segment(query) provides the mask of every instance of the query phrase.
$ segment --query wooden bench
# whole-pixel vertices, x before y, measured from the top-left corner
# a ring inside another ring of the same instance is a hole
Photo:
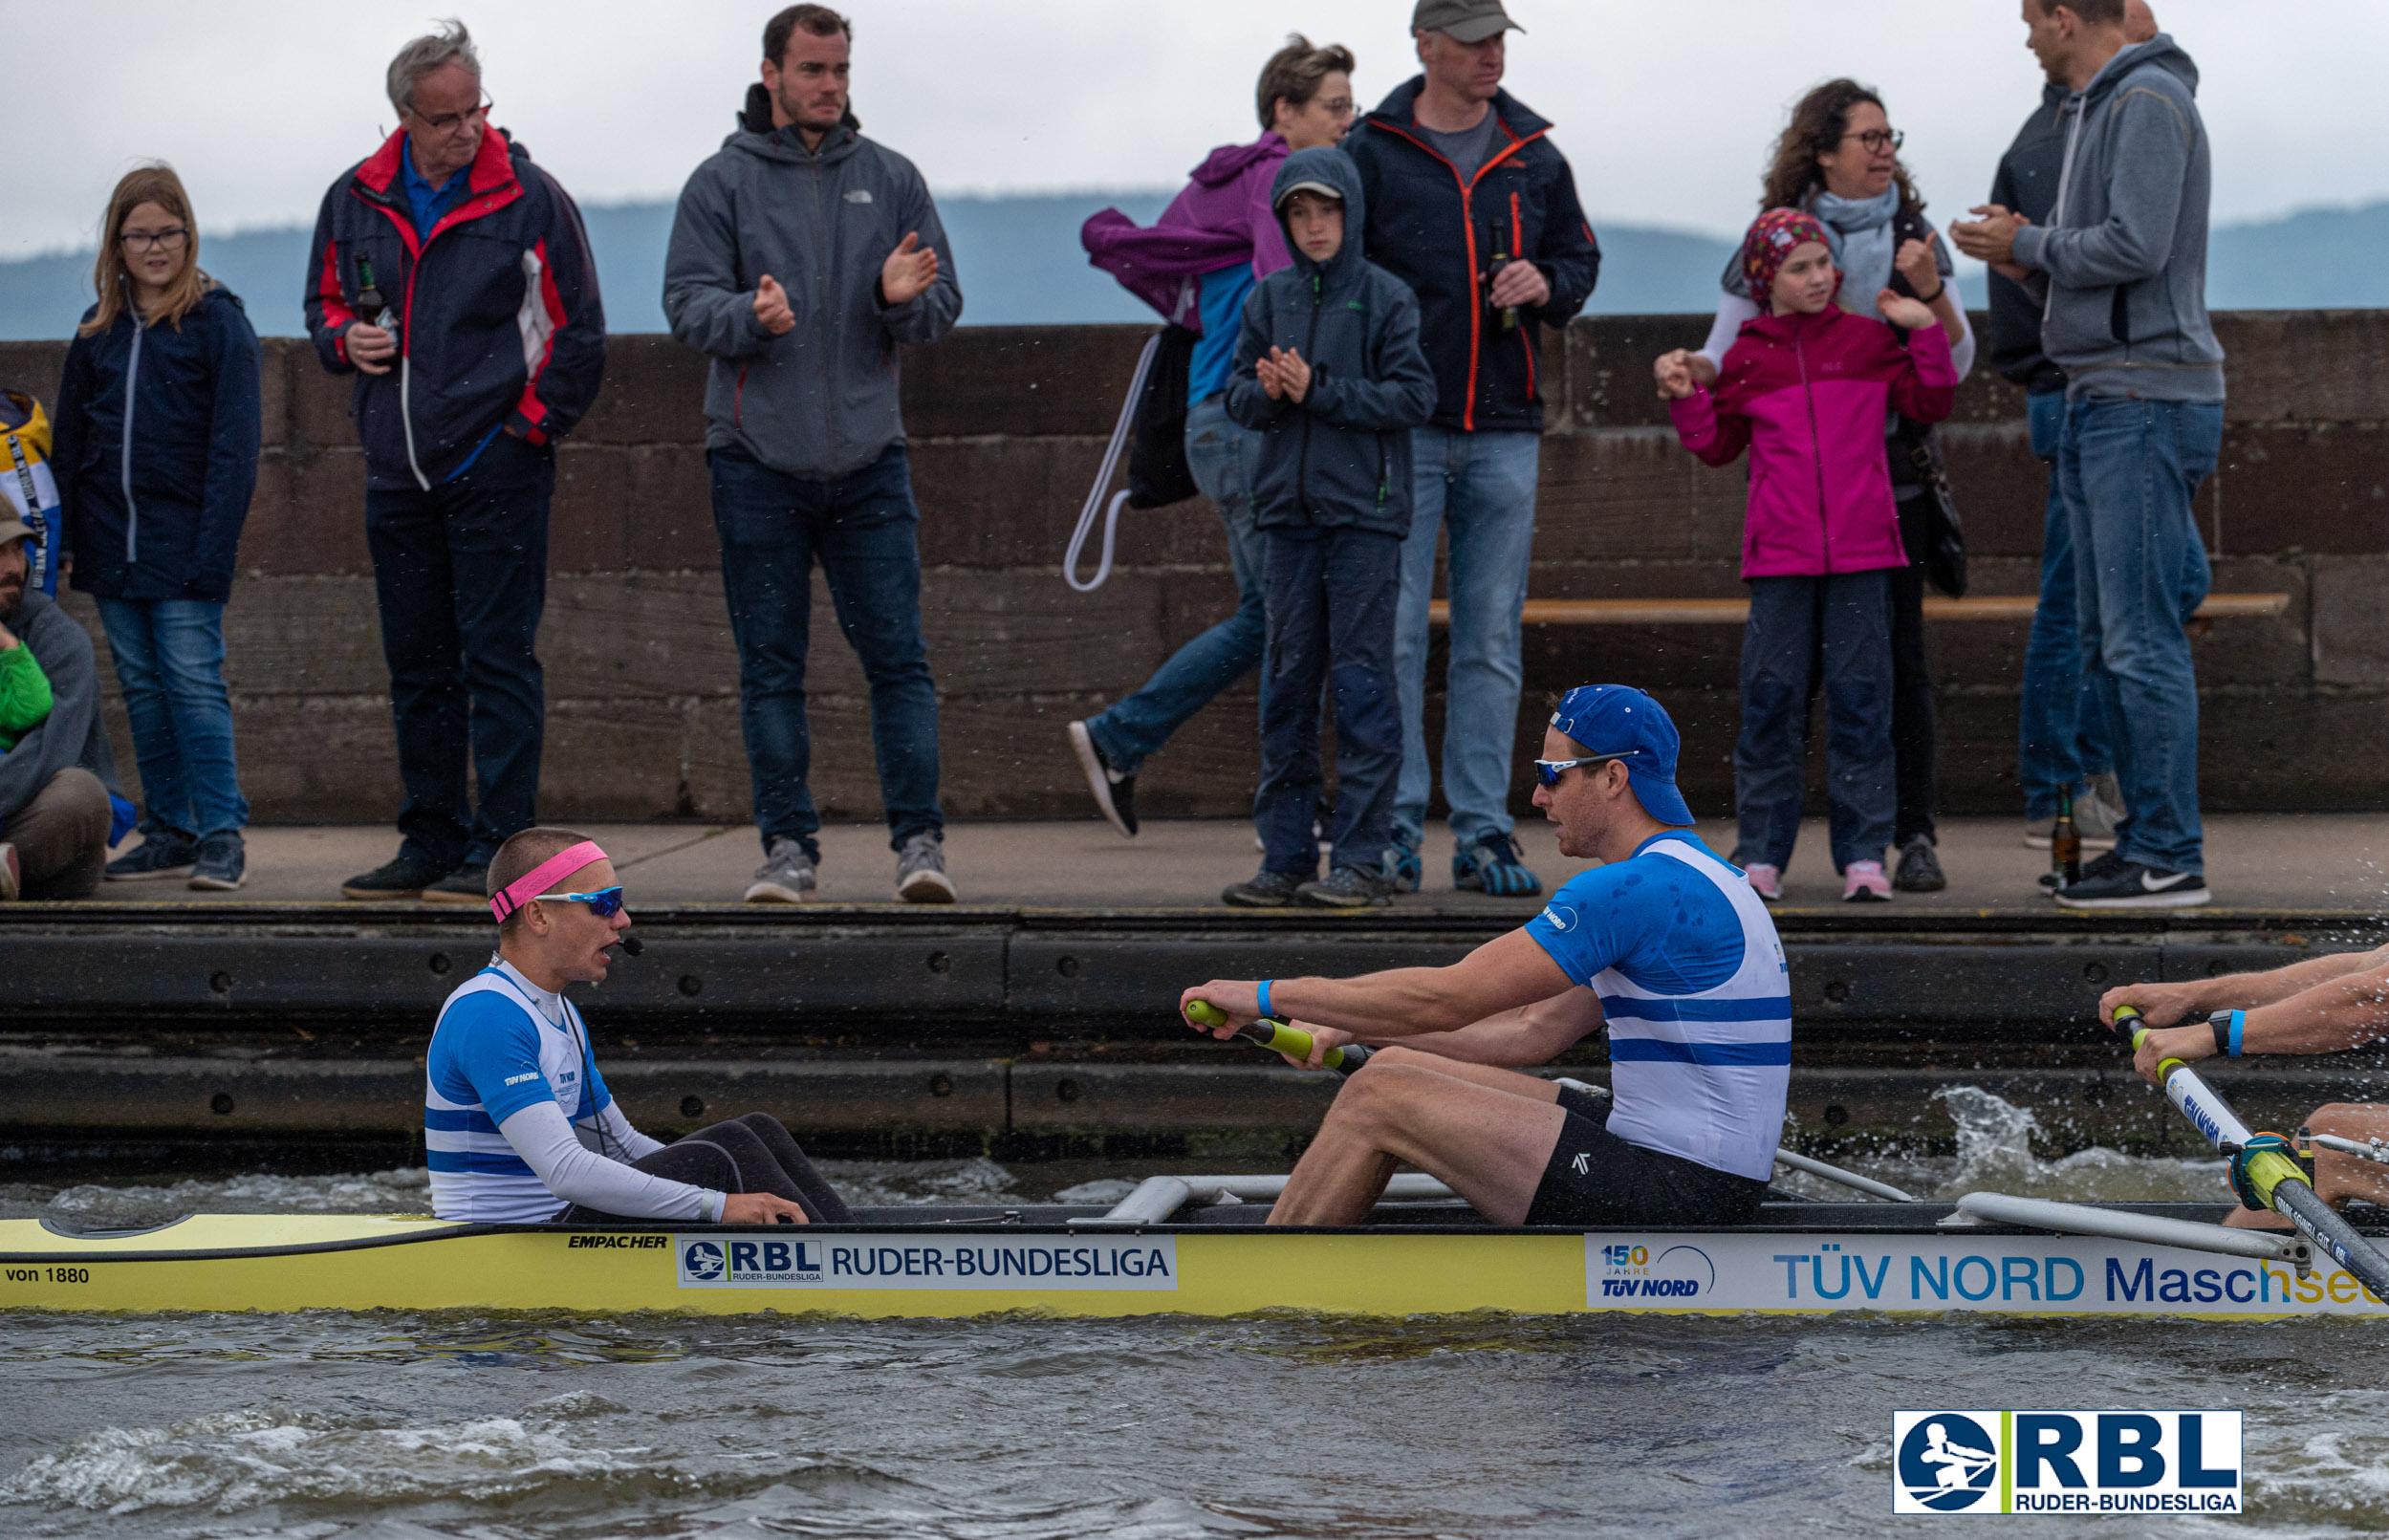
[[[1739,598],[1528,599],[1524,605],[1523,622],[1533,625],[1615,625],[1744,624],[1748,618],[1748,600]],[[1969,596],[1965,598],[1927,596],[1922,603],[1926,618],[1940,620],[2031,620],[2038,606],[2035,595]],[[2221,618],[2260,618],[2285,615],[2291,596],[2287,593],[2211,594],[2196,614],[2192,624]],[[1430,604],[1431,624],[1447,624],[1448,603],[1439,599]]]

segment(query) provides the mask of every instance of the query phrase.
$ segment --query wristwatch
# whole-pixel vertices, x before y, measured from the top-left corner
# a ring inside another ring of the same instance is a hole
[[[2246,1010],[2233,1009],[2214,1011],[2208,1020],[2214,1034],[2215,1050],[2219,1055],[2237,1057],[2244,1055],[2243,1039]]]

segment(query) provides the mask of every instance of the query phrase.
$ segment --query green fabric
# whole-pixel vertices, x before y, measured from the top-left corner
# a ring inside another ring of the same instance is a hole
[[[53,707],[53,689],[29,646],[21,644],[0,653],[0,753],[12,749],[23,735],[46,722]]]

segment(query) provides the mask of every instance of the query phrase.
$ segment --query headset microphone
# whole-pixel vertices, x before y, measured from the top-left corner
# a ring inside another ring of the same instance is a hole
[[[639,957],[643,951],[643,943],[637,937],[625,934],[619,939],[618,944],[627,957]]]

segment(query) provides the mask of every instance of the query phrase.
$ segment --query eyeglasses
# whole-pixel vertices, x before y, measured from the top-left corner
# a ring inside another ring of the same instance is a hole
[[[1355,115],[1355,102],[1350,97],[1341,97],[1331,98],[1315,98],[1313,104],[1322,109],[1334,118],[1340,120],[1349,119]]]
[[[494,101],[485,100],[478,106],[464,113],[452,113],[426,117],[410,108],[406,111],[428,130],[437,134],[451,134],[467,122],[478,119],[486,119],[494,107]]]
[[[1642,750],[1637,749],[1620,753],[1594,755],[1565,760],[1552,761],[1539,759],[1532,761],[1539,784],[1546,788],[1555,788],[1565,771],[1575,768],[1604,764],[1612,760],[1620,760],[1639,754]]]
[[[1855,138],[1869,154],[1879,154],[1887,148],[1897,151],[1904,144],[1904,132],[1885,129],[1875,129],[1854,134],[1845,134],[1842,138],[1844,141]]]
[[[571,901],[587,903],[594,918],[607,919],[619,914],[624,907],[624,887],[618,885],[602,890],[587,893],[542,895],[538,901]]]
[[[189,231],[185,228],[178,227],[166,229],[152,231],[124,231],[119,236],[119,241],[128,251],[141,252],[156,249],[180,249],[186,240]]]

